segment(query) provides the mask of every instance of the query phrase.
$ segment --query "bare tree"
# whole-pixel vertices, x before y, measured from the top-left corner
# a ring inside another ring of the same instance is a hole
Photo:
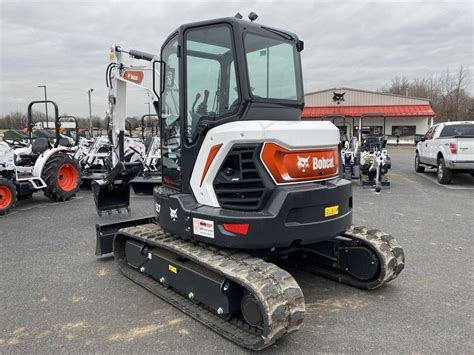
[[[434,75],[427,78],[419,78],[409,79],[405,77],[397,77],[393,78],[389,87],[385,87],[380,91],[401,95],[407,95],[429,99],[436,114],[436,122],[468,119],[473,116],[472,103],[473,98],[469,96],[465,89],[469,84],[469,72],[461,65],[454,74],[448,69],[438,75]]]

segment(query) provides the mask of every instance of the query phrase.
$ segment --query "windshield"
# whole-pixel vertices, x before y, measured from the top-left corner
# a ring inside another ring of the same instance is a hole
[[[440,137],[474,137],[474,124],[455,124],[453,125],[447,125],[445,126],[440,134]]]
[[[251,92],[254,97],[258,97],[272,99],[298,100],[302,98],[301,81],[299,66],[298,54],[294,43],[286,41],[273,39],[253,34],[247,34],[244,39],[245,43],[245,48]]]
[[[197,137],[199,122],[206,119],[215,120],[234,112],[238,106],[239,98],[232,45],[231,28],[226,25],[219,25],[190,30],[186,32],[186,81],[187,93],[186,97],[187,127],[186,133],[188,143],[194,142]]]

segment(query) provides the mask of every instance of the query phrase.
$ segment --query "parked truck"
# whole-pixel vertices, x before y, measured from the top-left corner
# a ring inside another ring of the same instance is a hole
[[[440,184],[449,184],[454,173],[468,173],[474,177],[474,121],[457,121],[455,122],[446,122],[434,125],[430,128],[417,145],[415,157],[415,171],[422,174],[427,166],[437,168],[437,177]]]

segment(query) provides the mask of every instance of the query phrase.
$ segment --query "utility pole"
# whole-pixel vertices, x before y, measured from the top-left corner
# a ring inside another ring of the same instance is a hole
[[[92,131],[92,119],[91,102],[91,94],[93,91],[92,87],[91,89],[88,90],[89,109],[89,122],[90,136],[92,137],[93,132]]]
[[[48,116],[48,106],[46,102],[45,103],[46,121],[46,128],[49,129]],[[40,85],[36,87],[42,88],[41,87],[44,89],[44,100],[47,101],[47,92],[46,85]],[[42,124],[42,128],[45,128],[43,122]]]

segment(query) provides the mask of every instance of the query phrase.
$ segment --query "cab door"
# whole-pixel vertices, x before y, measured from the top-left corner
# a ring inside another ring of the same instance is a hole
[[[163,46],[161,55],[162,59],[166,64],[162,69],[163,85],[160,103],[161,146],[162,160],[162,177],[163,185],[176,189],[181,189],[181,152],[182,142],[180,125],[181,121],[180,97],[179,62],[178,49],[178,34],[172,38]]]

